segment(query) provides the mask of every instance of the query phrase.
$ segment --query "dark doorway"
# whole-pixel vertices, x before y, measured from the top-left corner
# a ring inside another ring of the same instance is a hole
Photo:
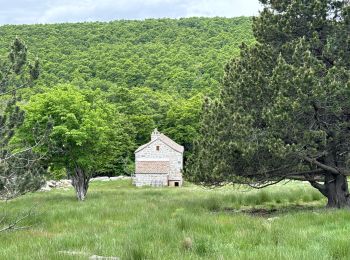
[[[177,187],[179,186],[179,182],[175,182],[174,184],[176,188]]]

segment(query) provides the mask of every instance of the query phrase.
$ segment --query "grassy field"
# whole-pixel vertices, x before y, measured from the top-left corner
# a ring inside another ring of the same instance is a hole
[[[10,202],[0,204],[12,216],[35,205],[36,216],[25,224],[33,225],[31,229],[0,234],[0,259],[88,259],[90,255],[116,256],[122,259],[319,259],[350,259],[350,210],[324,210],[325,201],[317,191],[301,183],[290,183],[258,191],[254,190],[227,188],[211,190],[189,185],[180,189],[164,188],[134,188],[129,180],[92,183],[86,202],[76,202],[72,188],[67,191],[59,190],[29,194]]]

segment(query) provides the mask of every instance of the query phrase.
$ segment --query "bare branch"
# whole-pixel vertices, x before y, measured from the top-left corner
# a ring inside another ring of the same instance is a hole
[[[0,93],[0,96],[2,96],[10,94],[17,90],[24,88],[25,88],[29,85],[28,84],[24,84],[22,85],[21,85],[17,87],[7,91]]]
[[[268,184],[261,185],[255,186],[257,185],[253,185],[249,183],[247,183],[248,186],[253,188],[255,189],[259,189],[266,188],[266,187],[274,185],[284,180],[286,178],[284,177],[276,181],[267,183]]]
[[[21,222],[30,217],[34,214],[32,210],[36,207],[34,205],[31,209],[24,214],[19,216],[11,222],[2,228],[0,229],[0,233],[3,232],[13,231],[18,230],[26,229],[32,226],[20,226]],[[0,224],[4,222],[5,218],[6,217],[3,217],[0,222]]]
[[[23,154],[29,151],[31,151],[35,148],[41,145],[44,141],[47,136],[45,134],[39,141],[35,143],[35,145],[23,149],[14,153],[10,153],[12,154],[4,158],[0,158],[0,163],[1,163],[12,158],[17,156],[18,155]]]

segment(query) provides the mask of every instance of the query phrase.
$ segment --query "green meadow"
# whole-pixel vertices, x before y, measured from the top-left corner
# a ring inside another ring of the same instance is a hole
[[[0,234],[0,259],[89,259],[91,255],[119,257],[121,259],[319,259],[350,259],[349,237],[350,227],[350,210],[328,210],[324,208],[325,202],[321,195],[306,184],[300,183],[287,183],[256,191],[245,187],[226,187],[218,189],[208,189],[188,184],[181,188],[135,188],[129,180],[106,182],[92,182],[86,202],[76,202],[74,189],[32,193],[6,203],[1,201],[1,206],[7,213],[7,218],[20,214],[33,207],[35,215],[21,224],[32,226],[28,229]]]

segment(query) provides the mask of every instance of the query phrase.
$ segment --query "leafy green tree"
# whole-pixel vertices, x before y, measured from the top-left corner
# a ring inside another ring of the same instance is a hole
[[[22,128],[18,136],[19,139],[31,140],[29,133],[33,127],[39,128],[42,132],[48,123],[52,123],[52,129],[49,134],[47,146],[38,147],[38,153],[47,154],[49,163],[57,167],[65,167],[68,177],[72,179],[72,184],[75,189],[78,200],[84,200],[88,189],[90,177],[100,171],[108,171],[120,157],[126,156],[127,153],[133,145],[127,121],[123,115],[118,113],[114,106],[107,104],[104,99],[100,98],[100,91],[81,90],[76,87],[69,85],[60,85],[44,93],[32,97],[27,105],[22,106],[26,112],[26,118]]]
[[[116,106],[121,113],[126,115],[133,126],[135,132],[131,131],[137,145],[147,142],[151,131],[156,127],[168,134],[186,147],[186,156],[190,153],[193,137],[197,134],[191,130],[198,129],[198,113],[193,117],[175,103],[180,102],[185,109],[192,110],[192,98],[205,94],[213,97],[218,95],[219,86],[223,76],[223,67],[229,58],[239,54],[239,44],[243,41],[249,45],[255,41],[252,32],[252,20],[249,16],[235,18],[195,18],[173,19],[148,19],[144,21],[123,21],[87,23],[77,23],[34,25],[9,25],[1,26],[0,53],[16,34],[26,41],[40,58],[42,72],[30,94],[41,93],[47,88],[66,83],[85,89],[100,89],[106,95],[108,102]],[[118,166],[109,174],[116,174],[122,169]],[[133,161],[132,154],[127,161]],[[175,109],[179,112],[179,116],[175,115]],[[187,120],[186,127],[182,124]],[[123,95],[128,99],[123,99]]]
[[[165,126],[164,132],[177,142],[182,144],[185,148],[185,161],[192,152],[193,147],[193,140],[197,140],[198,136],[200,125],[199,119],[200,117],[203,95],[198,95],[188,99],[178,99],[170,108],[167,113],[165,120]]]
[[[350,199],[347,178],[350,174],[350,83],[350,7],[348,1],[319,0],[303,1],[263,0],[265,7],[260,16],[254,19],[254,32],[258,43],[253,47],[242,46],[240,57],[228,63],[225,70],[224,84],[219,99],[213,101],[207,100],[204,105],[204,116],[202,120],[201,138],[196,146],[196,151],[188,176],[193,181],[209,185],[219,185],[227,183],[244,183],[259,188],[274,184],[285,179],[307,181],[328,199],[328,207],[350,207]]]
[[[22,125],[24,118],[24,113],[18,106],[18,102],[22,101],[22,93],[24,88],[31,88],[39,75],[39,65],[38,60],[31,64],[27,59],[27,48],[23,41],[17,38],[13,42],[7,59],[0,60],[0,155],[0,199],[11,199],[27,192],[37,190],[41,185],[43,181],[43,174],[44,170],[37,155],[33,151],[31,146],[15,146],[11,143],[17,128]],[[37,142],[41,137],[36,135],[34,128],[31,133]]]
[[[149,141],[150,134],[155,127],[163,129],[166,122],[167,111],[172,107],[175,102],[172,95],[155,91],[146,87],[138,87],[131,89],[123,87],[112,87],[107,94],[107,98],[109,102],[116,104],[119,111],[127,116],[136,131],[135,140],[137,146],[134,148]]]

